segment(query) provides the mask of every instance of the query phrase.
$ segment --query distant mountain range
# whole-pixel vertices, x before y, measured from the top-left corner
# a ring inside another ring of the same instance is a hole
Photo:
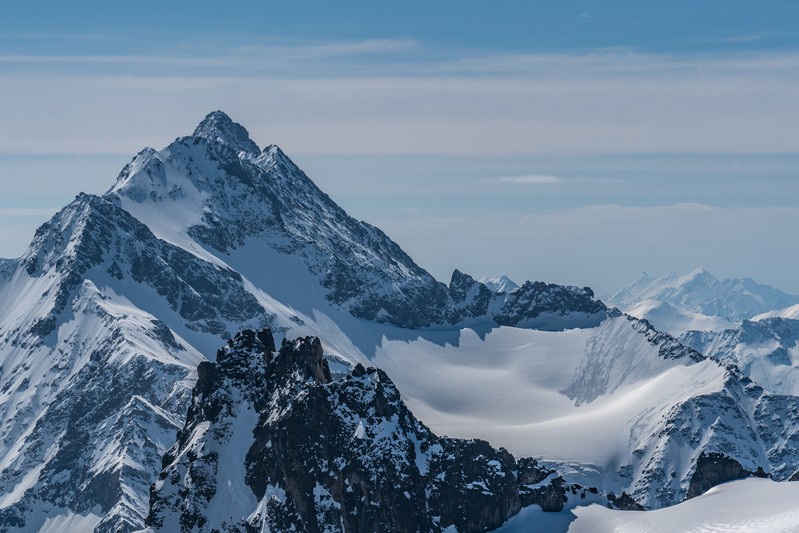
[[[602,299],[607,303],[623,310],[631,309],[645,300],[656,300],[665,302],[689,312],[704,315],[721,317],[731,321],[738,321],[752,318],[757,315],[799,304],[799,296],[790,295],[767,285],[760,284],[748,278],[719,280],[703,268],[699,268],[685,275],[670,274],[659,278],[653,278],[644,272],[630,284]]]
[[[687,333],[679,340],[647,322],[606,306],[587,288],[528,281],[518,286],[507,278],[479,281],[456,269],[447,284],[437,281],[378,228],[350,217],[274,144],[260,149],[241,126],[219,111],[209,114],[193,132],[161,150],[145,149],[134,157],[103,196],[82,194],[38,229],[23,257],[0,261],[0,529],[11,531],[339,531],[486,531],[535,503],[551,513],[593,502],[619,509],[657,508],[676,504],[724,481],[758,474],[786,481],[799,471],[799,432],[793,416],[799,407],[797,391],[785,385],[795,348],[794,323],[783,318],[737,323],[755,314],[796,304],[796,298],[747,280],[718,281],[704,271],[654,281],[644,277],[612,297],[619,305],[657,299],[645,314],[663,313],[682,328],[707,325],[699,314],[725,316],[722,332]]]

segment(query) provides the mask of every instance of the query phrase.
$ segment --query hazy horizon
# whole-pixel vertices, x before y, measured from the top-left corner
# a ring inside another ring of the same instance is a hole
[[[477,277],[499,275],[592,287],[599,295],[616,290],[645,270],[654,276],[704,267],[718,277],[749,277],[799,295],[799,282],[791,268],[797,259],[795,226],[799,219],[799,105],[794,97],[799,86],[799,37],[792,28],[799,6],[784,2],[755,5],[741,2],[641,6],[632,2],[568,3],[545,7],[510,1],[490,12],[477,2],[425,4],[370,6],[316,3],[279,7],[244,1],[233,11],[203,1],[184,8],[143,1],[134,9],[89,1],[72,7],[45,1],[43,5],[8,7],[0,26],[0,95],[7,104],[0,118],[0,258],[22,255],[36,228],[80,192],[103,194],[126,163],[145,146],[161,149],[178,136],[188,135],[207,112],[220,108],[247,128],[260,147],[275,142],[326,192],[353,216],[379,226],[435,277],[445,282],[456,268]]]

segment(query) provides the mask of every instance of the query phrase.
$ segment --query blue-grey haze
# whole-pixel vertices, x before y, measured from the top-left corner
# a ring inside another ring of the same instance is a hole
[[[382,227],[435,276],[446,280],[454,267],[480,276],[500,274],[590,286],[607,293],[645,269],[654,275],[704,266],[719,277],[748,276],[798,294],[796,224],[799,220],[799,35],[795,30],[799,9],[795,2],[518,2],[301,2],[282,4],[267,2],[120,2],[6,2],[0,24],[0,256],[21,255],[36,226],[80,191],[102,193],[124,164],[145,145],[159,148],[190,131],[208,111],[220,108],[245,125],[259,144],[278,143],[331,196],[354,215]]]

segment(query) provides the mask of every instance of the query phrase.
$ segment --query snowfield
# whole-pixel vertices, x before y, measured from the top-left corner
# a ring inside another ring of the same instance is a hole
[[[780,483],[763,479],[748,479],[720,485],[711,489],[705,494],[672,507],[648,512],[624,511],[614,511],[598,505],[573,509],[576,519],[568,528],[568,533],[593,533],[606,532],[629,533],[672,533],[677,531],[685,533],[791,533],[799,531],[799,483]],[[531,526],[536,523],[532,521],[526,525]]]

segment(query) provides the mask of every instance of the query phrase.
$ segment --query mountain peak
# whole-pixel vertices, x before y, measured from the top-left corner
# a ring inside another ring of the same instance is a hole
[[[508,277],[509,276],[503,274],[497,278],[485,277],[480,278],[478,281],[482,283],[495,292],[511,292],[520,286]]]
[[[218,110],[210,113],[201,121],[193,133],[193,137],[199,137],[225,144],[237,150],[255,154],[259,154],[260,150],[256,143],[250,139],[248,131],[241,125],[235,122],[224,112]]]
[[[688,276],[693,277],[697,277],[695,276],[710,274],[704,267],[700,267],[696,268],[690,272],[689,272]]]
[[[686,283],[695,283],[712,284],[718,281],[714,276],[703,267],[700,267],[693,270],[687,274],[677,279],[680,284]]]

